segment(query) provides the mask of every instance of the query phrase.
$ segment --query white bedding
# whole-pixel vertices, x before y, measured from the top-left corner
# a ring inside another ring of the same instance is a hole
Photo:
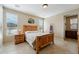
[[[29,46],[33,47],[32,43],[35,41],[36,36],[40,36],[45,35],[50,33],[45,33],[34,31],[28,31],[26,32],[25,33],[26,41],[31,45]]]

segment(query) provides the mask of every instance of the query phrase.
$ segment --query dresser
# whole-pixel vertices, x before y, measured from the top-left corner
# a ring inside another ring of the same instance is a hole
[[[15,37],[15,44],[18,44],[24,42],[24,34],[16,34]]]
[[[65,36],[66,38],[77,39],[77,31],[65,31]]]

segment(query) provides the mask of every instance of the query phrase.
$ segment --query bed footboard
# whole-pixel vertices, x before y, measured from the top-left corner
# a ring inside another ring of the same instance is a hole
[[[48,35],[38,36],[37,35],[36,42],[36,53],[38,54],[40,49],[43,47],[47,46],[48,44],[53,43],[54,45],[54,34],[46,34]]]

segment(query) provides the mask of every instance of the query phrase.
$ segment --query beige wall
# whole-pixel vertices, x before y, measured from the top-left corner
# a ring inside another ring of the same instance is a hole
[[[54,32],[56,36],[63,37],[64,32],[63,34],[64,30],[64,22],[63,24],[64,20],[63,22],[63,16],[61,15],[56,15],[58,16],[53,16],[45,19],[44,28],[45,26],[44,31],[47,32],[48,32],[50,27],[49,28],[50,24],[53,25]]]
[[[45,32],[49,32],[49,28],[50,24],[52,24],[54,28],[54,32],[56,36],[63,38],[64,36],[64,21],[65,23],[64,16],[67,15],[73,15],[78,14],[79,17],[79,9],[74,9],[76,10],[72,10],[67,12],[61,13],[57,15],[52,16],[47,18],[45,18],[44,23],[44,30]],[[18,15],[18,29],[21,29],[24,24],[25,24],[27,23],[23,20],[27,19],[25,20],[29,19],[26,17],[29,15],[30,17],[37,18],[41,18],[36,16],[35,16],[27,14],[17,11],[6,8],[4,8],[4,12],[5,13],[8,12],[13,13]],[[4,15],[4,36],[5,38],[3,39],[7,38],[5,37],[7,35],[5,35],[6,31],[6,24],[5,23],[6,19],[5,14]]]
[[[44,24],[44,31],[46,32],[47,31],[48,33],[50,24],[52,24],[54,28],[54,32],[57,37],[64,38],[64,34],[65,26],[64,25],[65,21],[64,16],[69,15],[76,15],[77,13],[78,16],[79,17],[79,9],[74,9],[76,10],[72,10],[67,12],[61,13],[57,15],[49,17],[44,20],[45,21]],[[79,19],[78,17],[78,19],[79,21]]]
[[[42,18],[35,16],[31,15],[21,12],[10,9],[4,7],[3,11],[4,9],[4,42],[9,41],[6,39],[9,39],[5,37],[7,37],[5,33],[6,33],[7,26],[6,23],[6,13],[9,13],[7,12],[14,14],[16,14],[18,17],[18,28],[17,26],[18,30],[21,29],[22,31],[23,25],[28,24],[27,22],[26,22],[28,18],[26,17],[28,16],[35,19],[42,19]],[[26,21],[25,22],[25,20],[26,20]]]
[[[7,12],[15,14],[18,16],[18,29],[21,29],[24,24],[26,24],[25,20],[29,19],[26,17],[29,16],[32,18],[40,18],[40,17],[35,16],[31,15],[21,12],[10,9],[6,8],[4,8],[4,18],[6,22],[6,15],[5,17],[6,13],[9,13]],[[41,18],[41,19],[42,19],[43,18]]]
[[[0,6],[0,48],[2,46],[3,42],[3,9],[1,5]]]

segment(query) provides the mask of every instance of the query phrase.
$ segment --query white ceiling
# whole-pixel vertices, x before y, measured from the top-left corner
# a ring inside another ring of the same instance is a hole
[[[4,4],[5,7],[13,9],[19,11],[33,15],[45,18],[48,17],[55,15],[59,13],[65,12],[70,10],[79,8],[79,4],[48,4],[48,7],[44,9],[43,7],[42,9],[42,4],[21,4],[17,5],[11,4]]]

